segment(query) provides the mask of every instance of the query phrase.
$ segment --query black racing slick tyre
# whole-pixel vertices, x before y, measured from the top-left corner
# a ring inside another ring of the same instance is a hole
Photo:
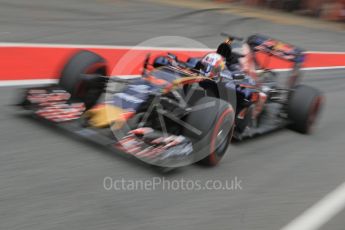
[[[212,97],[203,97],[196,102],[193,106],[193,110],[186,119],[186,121],[191,127],[195,127],[200,133],[192,132],[189,126],[184,128],[184,135],[187,136],[192,139],[195,157],[195,161],[210,166],[216,166],[225,154],[232,136],[234,121],[234,110],[230,104],[220,99]]]
[[[106,61],[102,57],[95,53],[90,51],[82,50],[73,55],[65,65],[61,73],[59,84],[62,88],[69,92],[73,96],[77,95],[80,88],[80,84],[82,80],[82,74],[90,74],[106,75]]]
[[[322,108],[323,103],[324,99],[323,98],[323,94],[318,90],[312,87],[304,85],[297,85],[292,91],[289,97],[287,111],[289,120],[292,122],[291,127],[292,129],[301,133],[306,134],[311,133],[313,126],[317,120],[319,114]]]

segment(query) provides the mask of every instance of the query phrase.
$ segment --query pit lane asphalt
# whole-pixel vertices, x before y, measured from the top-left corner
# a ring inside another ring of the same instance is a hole
[[[285,225],[344,181],[345,169],[344,141],[345,137],[344,108],[345,92],[344,70],[327,71],[307,71],[304,82],[324,90],[326,97],[326,106],[318,127],[312,136],[304,136],[289,130],[284,130],[259,138],[230,146],[228,153],[219,166],[214,168],[195,166],[186,167],[171,174],[162,175],[147,167],[126,160],[96,146],[71,138],[67,135],[19,115],[18,111],[9,105],[15,100],[17,87],[0,87],[0,229],[117,229],[122,230],[141,229],[279,229]],[[134,45],[146,39],[162,35],[180,35],[196,39],[214,48],[221,39],[217,34],[221,31],[231,31],[242,36],[259,31],[290,42],[310,50],[344,51],[344,33],[275,24],[258,20],[241,18],[212,11],[195,12],[190,15],[192,10],[148,4],[141,1],[48,1],[38,0],[29,2],[16,0],[0,0],[0,42],[87,43],[96,44]],[[151,180],[155,177],[163,177],[167,180],[200,180],[204,182],[209,179],[225,181],[237,178],[241,180],[242,190],[228,191],[221,190],[205,191],[165,191],[159,189],[152,191],[106,191],[103,187],[103,179],[108,176],[114,178]],[[344,229],[343,212],[326,225],[323,229]]]

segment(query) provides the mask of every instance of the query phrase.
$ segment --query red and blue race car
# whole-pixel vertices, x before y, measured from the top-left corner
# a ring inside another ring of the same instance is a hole
[[[107,62],[96,53],[84,50],[78,52],[64,65],[58,84],[25,89],[20,105],[41,121],[48,122],[87,139],[153,165],[168,168],[173,168],[199,162],[209,165],[216,165],[225,154],[232,137],[239,140],[288,126],[302,133],[310,133],[322,106],[323,96],[320,91],[309,86],[299,84],[299,71],[305,56],[303,50],[286,43],[260,35],[253,35],[246,40],[228,35],[226,41],[220,44],[216,53],[223,58],[225,65],[215,77],[206,74],[202,58],[192,57],[183,63],[173,54],[158,57],[151,63],[149,56],[144,64],[142,76],[135,78],[106,77]],[[279,58],[293,64],[290,75],[286,84],[279,83],[275,72],[262,66],[256,58],[258,53],[265,54],[269,58]]]

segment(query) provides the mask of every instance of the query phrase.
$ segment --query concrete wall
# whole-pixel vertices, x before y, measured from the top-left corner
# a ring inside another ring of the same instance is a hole
[[[278,9],[282,9],[290,12],[297,11],[304,14],[320,17],[328,20],[339,21],[345,21],[345,0],[219,0],[217,1],[237,2],[241,2],[248,5],[253,6],[260,6]]]

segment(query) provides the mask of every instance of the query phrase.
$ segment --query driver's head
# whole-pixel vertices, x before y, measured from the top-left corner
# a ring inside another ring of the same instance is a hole
[[[213,78],[219,76],[220,72],[224,70],[225,66],[225,62],[223,57],[220,54],[216,53],[210,53],[206,55],[205,55],[201,61],[202,67],[201,71],[205,76]]]

